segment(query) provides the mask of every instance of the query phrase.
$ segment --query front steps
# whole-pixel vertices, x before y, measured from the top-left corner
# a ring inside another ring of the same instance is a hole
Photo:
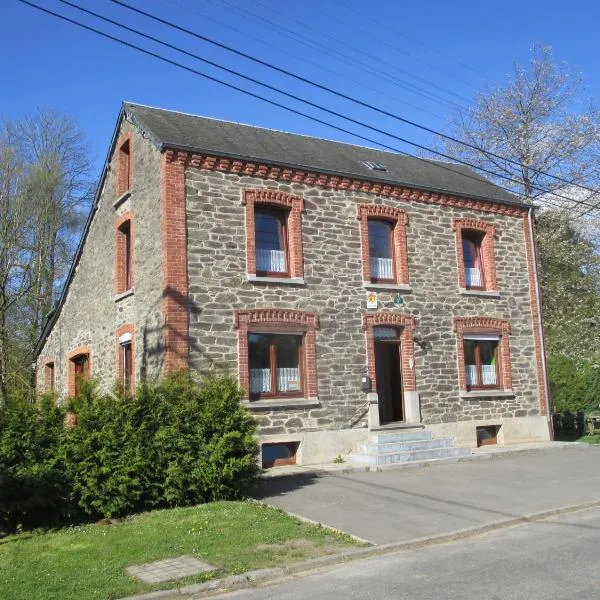
[[[433,461],[454,460],[471,455],[471,447],[457,446],[454,438],[447,438],[433,439],[432,433],[426,430],[410,431],[402,430],[372,431],[366,443],[362,444],[359,452],[351,453],[348,458],[351,463],[364,465],[371,468],[398,466],[409,464],[428,463]]]

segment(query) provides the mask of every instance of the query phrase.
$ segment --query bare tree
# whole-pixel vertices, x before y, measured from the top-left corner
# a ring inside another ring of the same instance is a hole
[[[32,349],[40,334],[46,316],[52,308],[59,286],[63,281],[88,210],[91,196],[91,156],[83,134],[72,119],[49,109],[43,109],[19,121],[2,121],[0,133],[0,395],[7,397],[10,377],[31,381],[30,357]]]
[[[450,155],[498,174],[496,182],[511,189],[530,203],[547,189],[556,191],[566,187],[565,181],[592,187],[600,183],[600,112],[588,103],[582,105],[583,77],[566,65],[555,63],[550,47],[534,46],[528,68],[515,63],[513,75],[505,85],[486,89],[477,96],[473,111],[456,113],[449,128],[454,137],[468,143],[471,147],[447,140],[443,141],[445,151]],[[589,192],[586,197],[594,198]]]

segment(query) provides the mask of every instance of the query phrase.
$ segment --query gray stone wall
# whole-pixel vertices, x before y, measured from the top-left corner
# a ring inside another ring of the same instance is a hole
[[[160,223],[160,155],[156,147],[125,119],[118,134],[131,131],[131,195],[116,208],[116,160],[113,154],[95,215],[91,224],[84,249],[60,313],[38,357],[37,389],[44,389],[44,371],[40,366],[46,356],[56,356],[56,390],[61,397],[67,394],[67,364],[69,352],[82,345],[90,345],[92,349],[91,364],[93,377],[98,379],[103,390],[111,389],[116,377],[116,329],[126,323],[135,323],[136,379],[144,375],[152,379],[160,373],[162,362],[162,323],[161,304],[162,282],[162,241]],[[129,209],[133,213],[134,247],[133,253],[134,293],[118,298],[115,293],[115,222],[118,216]]]
[[[191,168],[187,172],[188,248],[189,289],[191,306],[190,329],[190,366],[200,371],[221,367],[237,373],[237,333],[233,325],[233,309],[288,308],[318,312],[321,324],[317,334],[317,366],[320,407],[258,411],[257,415],[262,435],[351,427],[366,399],[360,388],[360,376],[366,372],[366,339],[361,320],[366,310],[366,291],[362,283],[361,248],[357,210],[358,203],[385,203],[408,212],[408,257],[411,292],[403,294],[404,306],[394,306],[395,291],[379,291],[379,311],[402,311],[417,317],[417,330],[427,342],[422,349],[415,344],[415,370],[423,421],[427,424],[539,415],[539,406],[527,269],[522,219],[476,211],[384,198],[361,192],[339,191]],[[241,190],[264,187],[303,196],[305,203],[302,228],[304,251],[305,285],[247,282],[245,208],[240,202]],[[459,399],[456,340],[452,327],[454,316],[487,316],[511,320],[510,343],[514,398]],[[459,293],[453,217],[475,218],[496,224],[495,249],[499,298],[470,297]]]

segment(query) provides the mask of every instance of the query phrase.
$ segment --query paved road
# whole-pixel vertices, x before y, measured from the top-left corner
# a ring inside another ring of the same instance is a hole
[[[600,500],[600,447],[579,445],[508,455],[498,455],[494,458],[472,462],[441,464],[425,468],[378,472],[364,472],[321,477],[307,476],[266,480],[258,498],[288,511],[337,528],[378,544],[442,534],[566,506]]]
[[[330,600],[363,600],[368,597],[383,600],[416,599],[431,600],[482,598],[493,600],[563,600],[569,598],[598,598],[600,587],[600,508],[572,514],[553,520],[498,531],[459,542],[437,545],[355,563],[274,586],[231,593],[218,597],[239,600],[311,600],[323,598]]]

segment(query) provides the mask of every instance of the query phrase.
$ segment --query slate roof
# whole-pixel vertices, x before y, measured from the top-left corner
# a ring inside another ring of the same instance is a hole
[[[124,103],[123,108],[137,125],[148,134],[160,148],[182,149],[203,153],[262,162],[320,172],[442,192],[512,204],[523,204],[518,198],[486,180],[467,167],[446,162],[427,160],[355,145],[198,116],[130,103]],[[365,160],[385,165],[386,171],[373,170],[364,165]]]

